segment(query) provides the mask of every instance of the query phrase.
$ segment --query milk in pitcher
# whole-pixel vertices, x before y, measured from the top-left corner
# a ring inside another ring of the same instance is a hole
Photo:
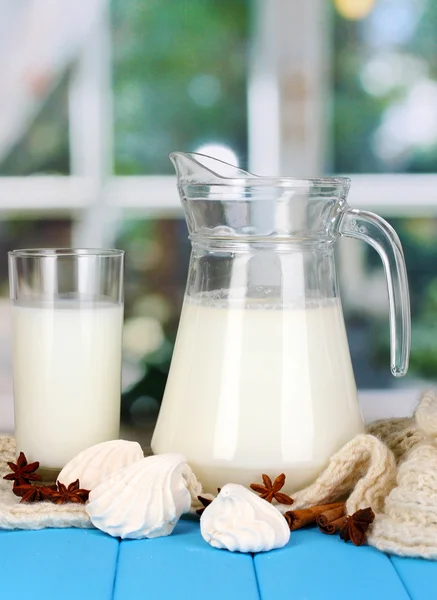
[[[235,301],[219,299],[216,292],[194,297],[186,296],[164,399],[152,442],[154,453],[177,451],[183,453],[206,490],[210,492],[229,482],[237,482],[247,486],[260,480],[261,472],[276,477],[281,471],[287,476],[286,491],[291,492],[310,484],[325,467],[330,456],[363,429],[340,300],[336,299],[306,300],[305,306],[276,305],[270,300],[248,299]]]

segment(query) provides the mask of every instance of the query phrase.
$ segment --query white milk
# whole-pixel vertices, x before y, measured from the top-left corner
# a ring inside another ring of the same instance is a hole
[[[340,301],[319,301],[318,305],[308,308],[269,308],[259,300],[248,306],[227,308],[216,304],[195,303],[187,297],[182,311],[177,340],[162,406],[152,441],[152,448],[155,453],[182,452],[207,491],[215,492],[216,488],[232,481],[248,486],[251,482],[261,482],[261,473],[274,477],[284,471],[287,477],[285,489],[295,491],[312,482],[326,465],[331,455],[354,436],[364,430],[360,412]]]
[[[60,468],[81,450],[97,443],[119,437],[121,378],[121,349],[123,306],[111,304],[88,304],[79,309],[69,301],[61,301],[53,305],[32,307],[16,305],[12,306],[15,432],[18,450],[24,452],[29,461],[38,460],[43,467]]]

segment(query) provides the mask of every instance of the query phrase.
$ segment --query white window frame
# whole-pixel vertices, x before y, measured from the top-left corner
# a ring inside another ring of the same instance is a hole
[[[5,219],[25,213],[36,218],[72,216],[75,223],[72,243],[76,246],[98,246],[113,245],[117,223],[123,215],[166,218],[182,216],[174,176],[145,176],[117,177],[113,175],[113,131],[109,2],[106,13],[80,52],[69,81],[69,130],[71,163],[70,176],[0,177],[0,216]],[[285,0],[254,0],[256,15],[248,86],[249,148],[250,167],[255,173],[312,175],[322,173],[326,152],[329,156],[329,107],[324,100],[329,97],[329,12],[326,0],[307,0],[300,2]],[[368,175],[351,175],[352,185],[349,199],[351,206],[376,212],[385,217],[410,216],[437,216],[437,175]],[[387,397],[387,392],[367,392],[364,396],[375,399]]]

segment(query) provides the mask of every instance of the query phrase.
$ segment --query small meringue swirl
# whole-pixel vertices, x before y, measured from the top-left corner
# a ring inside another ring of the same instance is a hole
[[[218,496],[203,512],[200,522],[202,537],[211,545],[217,548],[243,552],[260,552],[282,547],[289,541],[290,531],[286,521],[277,508],[242,486],[237,484],[227,484],[221,490]]]
[[[119,471],[91,491],[86,509],[94,525],[98,528],[112,536],[131,539],[152,538],[170,535],[181,515],[189,511],[191,504],[191,497],[187,487],[187,475],[189,468],[183,456],[178,454],[162,454],[145,458]]]

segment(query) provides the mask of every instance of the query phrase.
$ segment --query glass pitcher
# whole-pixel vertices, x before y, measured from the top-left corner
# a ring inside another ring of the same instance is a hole
[[[248,486],[264,473],[274,477],[283,472],[287,476],[285,489],[289,494],[313,482],[333,454],[363,429],[337,282],[334,249],[339,235],[361,239],[372,245],[382,258],[387,279],[390,310],[391,370],[395,377],[407,372],[410,347],[410,309],[406,268],[400,240],[390,225],[377,215],[348,207],[346,198],[350,182],[345,178],[303,179],[260,177],[204,155],[175,152],[171,156],[178,175],[178,186],[192,244],[188,281],[168,381],[151,445],[154,453],[182,452],[206,491],[212,492],[230,481]]]

